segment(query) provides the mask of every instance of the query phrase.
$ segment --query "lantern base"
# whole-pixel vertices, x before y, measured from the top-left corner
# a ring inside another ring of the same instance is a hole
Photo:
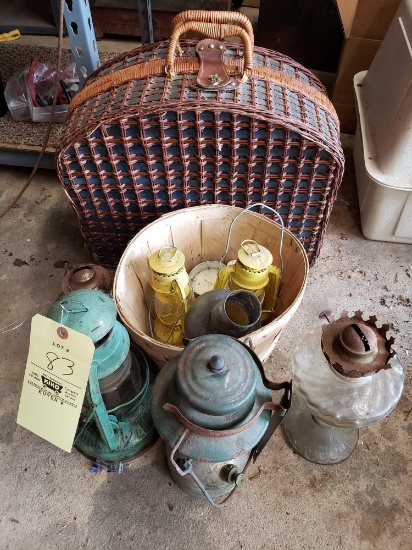
[[[159,436],[155,429],[150,410],[153,387],[154,381],[156,374],[153,367],[149,364],[149,384],[143,397],[137,405],[125,413],[117,417],[119,421],[128,423],[130,427],[130,434],[121,438],[121,443],[117,449],[112,450],[103,439],[95,422],[92,421],[86,426],[79,424],[78,435],[75,440],[75,448],[83,455],[92,460],[96,459],[111,462],[122,462],[129,463],[136,458],[145,452],[155,443]]]
[[[320,464],[335,464],[347,459],[356,448],[359,436],[359,429],[346,429],[329,426],[315,419],[299,397],[295,394],[292,401],[292,405],[282,424],[284,432],[288,441],[295,451],[309,461]]]

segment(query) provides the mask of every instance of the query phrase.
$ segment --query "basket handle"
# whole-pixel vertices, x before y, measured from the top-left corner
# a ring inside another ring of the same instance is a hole
[[[166,58],[166,73],[169,79],[174,78],[174,62],[176,47],[181,55],[182,51],[179,44],[179,39],[182,34],[189,31],[195,31],[209,38],[219,40],[228,37],[237,36],[242,39],[244,46],[244,68],[243,79],[245,79],[251,74],[253,65],[253,43],[248,32],[243,28],[237,25],[223,23],[219,24],[207,22],[195,21],[189,21],[177,25],[172,31]]]
[[[251,22],[247,16],[239,12],[223,11],[193,10],[187,10],[176,15],[172,21],[172,33],[176,27],[184,23],[195,21],[205,23],[210,23],[216,25],[220,25],[224,23],[229,23],[236,24],[244,28],[248,34],[252,45],[254,44],[254,34]]]

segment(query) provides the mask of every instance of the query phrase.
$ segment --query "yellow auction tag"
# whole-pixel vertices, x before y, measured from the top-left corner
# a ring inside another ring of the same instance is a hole
[[[91,363],[95,349],[91,338],[38,314],[32,320],[29,350],[17,419],[17,423],[67,452],[71,452],[86,389]]]

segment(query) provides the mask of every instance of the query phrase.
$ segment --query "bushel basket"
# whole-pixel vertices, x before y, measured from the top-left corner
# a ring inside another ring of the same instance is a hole
[[[344,159],[339,136],[339,121],[322,85],[314,75],[288,57],[266,49],[253,47],[253,34],[250,22],[245,16],[236,12],[187,11],[175,16],[171,39],[136,49],[105,64],[89,78],[84,88],[72,101],[58,154],[59,176],[76,212],[88,249],[104,265],[115,266],[130,239],[143,227],[164,213],[196,205],[223,204],[244,207],[260,202],[272,207],[282,216],[286,227],[300,239],[312,265],[319,253],[324,233],[343,172]],[[200,41],[178,40],[186,31],[197,31],[208,38]],[[222,40],[234,36],[240,37],[243,43],[235,45]]]

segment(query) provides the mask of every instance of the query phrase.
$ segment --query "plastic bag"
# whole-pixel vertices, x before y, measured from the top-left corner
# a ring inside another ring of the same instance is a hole
[[[36,57],[31,64],[27,65],[20,69],[11,77],[6,86],[4,94],[8,107],[13,118],[18,121],[49,122],[51,116],[53,96],[57,74],[56,66],[51,63],[39,62]],[[72,92],[78,89],[78,78],[75,74],[75,64],[71,63],[65,70],[60,73],[59,81],[62,80],[66,83],[68,90]],[[67,119],[68,104],[57,104],[53,120],[55,122],[63,122]],[[63,93],[59,83],[57,90],[60,99]]]

